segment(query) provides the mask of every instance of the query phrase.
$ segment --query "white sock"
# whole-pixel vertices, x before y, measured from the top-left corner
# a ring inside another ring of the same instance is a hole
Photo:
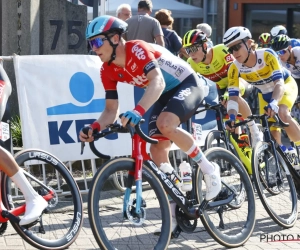
[[[251,121],[247,123],[248,126],[250,130],[250,132],[253,136],[255,134],[259,134],[259,132],[260,132],[257,126],[254,121]]]
[[[28,181],[21,169],[19,169],[19,170],[16,174],[9,178],[11,178],[11,179],[22,192],[26,201],[26,202],[32,200],[38,195],[37,192],[36,192]]]

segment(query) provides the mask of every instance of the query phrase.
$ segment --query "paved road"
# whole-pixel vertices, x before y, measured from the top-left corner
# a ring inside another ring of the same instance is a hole
[[[288,238],[290,241],[292,238],[297,239],[298,235],[300,240],[300,220],[298,219],[294,228],[283,230],[273,222],[265,211],[259,199],[257,197],[257,223],[253,234],[247,243],[243,246],[235,249],[253,250],[257,249],[270,250],[279,249],[277,250],[290,249],[300,249],[300,241],[267,242],[267,240],[262,238],[267,236],[267,233],[270,239],[275,236],[275,240],[280,240]],[[200,225],[193,234],[182,233],[178,239],[172,240],[169,249],[203,249],[207,250],[216,249],[227,249],[217,243],[205,232],[204,228]],[[95,241],[90,228],[86,209],[85,208],[84,221],[83,227],[79,236],[77,239],[69,249],[79,249],[84,250],[99,249]],[[11,225],[9,225],[8,229],[3,236],[0,236],[0,249],[3,250],[11,249],[15,250],[28,249],[34,249],[20,238],[15,232]],[[84,196],[84,204],[86,208],[86,196]]]

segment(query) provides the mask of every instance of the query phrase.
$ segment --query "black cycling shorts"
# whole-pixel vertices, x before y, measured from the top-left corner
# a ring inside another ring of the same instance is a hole
[[[156,124],[157,119],[161,112],[170,112],[174,114],[179,117],[180,123],[186,122],[189,118],[193,116],[198,107],[201,103],[204,97],[203,81],[208,80],[201,76],[199,77],[195,74],[190,74],[181,84],[165,93],[161,95],[157,102],[153,106],[152,113],[151,111],[148,127],[148,133],[150,137],[156,134],[161,134]]]

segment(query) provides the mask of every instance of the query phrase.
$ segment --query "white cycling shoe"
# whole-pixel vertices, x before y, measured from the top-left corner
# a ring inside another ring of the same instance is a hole
[[[255,133],[252,135],[251,133],[251,140],[252,148],[254,148],[259,141],[263,141],[263,133],[260,131],[259,133]]]
[[[209,201],[216,197],[219,193],[221,190],[221,181],[220,172],[220,168],[217,163],[212,162],[212,163],[214,167],[214,172],[213,172],[210,174],[206,174],[204,175],[204,179],[206,186],[206,200]]]
[[[26,202],[26,210],[24,215],[20,221],[19,224],[20,226],[27,225],[37,220],[45,209],[47,208],[48,204],[48,203],[42,196],[38,195],[32,200],[28,202]]]

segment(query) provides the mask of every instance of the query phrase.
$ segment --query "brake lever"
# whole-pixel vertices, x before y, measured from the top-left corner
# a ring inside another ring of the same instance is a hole
[[[81,142],[81,156],[83,154],[85,145],[85,142]]]

